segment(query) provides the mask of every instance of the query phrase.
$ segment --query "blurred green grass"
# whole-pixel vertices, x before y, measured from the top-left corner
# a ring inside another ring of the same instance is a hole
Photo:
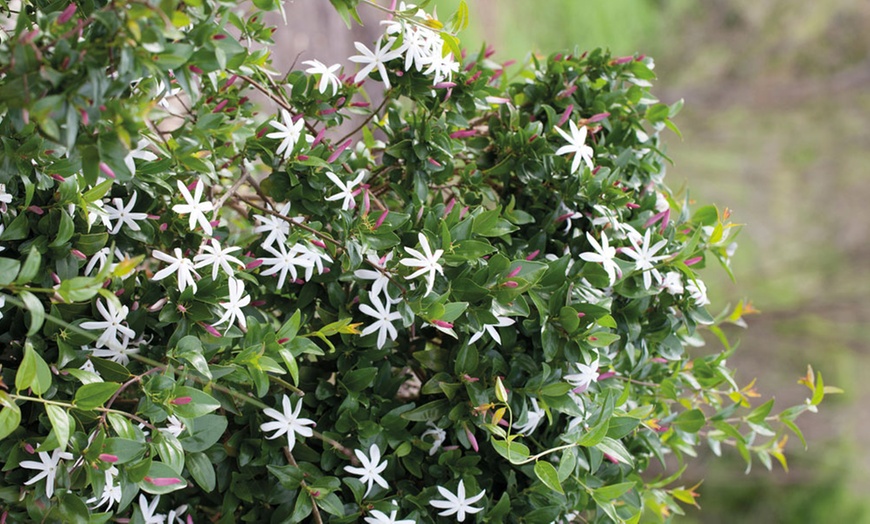
[[[695,201],[731,208],[733,221],[745,224],[733,264],[736,283],[711,264],[704,274],[716,307],[748,297],[763,314],[747,318],[751,328],[730,333],[742,343],[730,363],[738,369],[738,381],[745,384],[757,376],[762,395],[777,397],[780,407],[801,401],[804,391],[795,383],[810,362],[832,384],[846,388],[846,395],[827,399],[820,412],[798,420],[810,443],[807,453],[794,438],[788,444],[791,473],[759,471],[760,464],[747,476],[736,453],[719,460],[705,454],[688,472],[691,477],[704,479],[700,513],[690,508],[678,522],[744,522],[749,523],[870,522],[870,504],[863,497],[870,485],[870,460],[862,451],[870,442],[870,422],[865,415],[870,388],[861,370],[870,369],[870,265],[866,261],[870,252],[870,130],[870,101],[870,3],[865,0],[737,0],[694,3],[681,0],[549,0],[541,3],[512,0],[468,0],[472,25],[461,37],[465,46],[475,50],[484,39],[495,46],[497,60],[522,59],[531,51],[542,54],[604,47],[619,55],[645,53],[656,58],[657,90],[665,103],[685,98],[685,110],[676,118],[685,138],[669,137],[668,152],[675,162],[665,179],[674,190],[686,183]],[[459,0],[435,0],[440,18],[447,19]]]

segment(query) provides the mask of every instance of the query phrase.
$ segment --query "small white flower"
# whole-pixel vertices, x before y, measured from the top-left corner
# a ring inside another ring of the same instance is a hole
[[[438,509],[444,509],[438,514],[441,516],[449,516],[455,514],[458,522],[464,522],[467,514],[475,514],[483,510],[483,508],[474,507],[470,505],[481,499],[485,494],[485,490],[470,498],[466,498],[465,489],[462,479],[460,481],[455,495],[448,490],[440,486],[437,486],[438,491],[446,500],[431,500],[429,504]]]
[[[366,46],[359,42],[355,42],[356,49],[363,54],[353,56],[349,58],[350,61],[364,65],[362,69],[355,75],[354,81],[359,82],[370,74],[376,67],[387,90],[391,87],[389,82],[389,78],[386,70],[385,63],[393,59],[402,56],[400,51],[390,49],[396,40],[392,37],[385,42],[383,36],[377,41],[374,51],[369,50]]]
[[[489,333],[492,339],[496,341],[501,346],[501,340],[497,328],[512,325],[516,322],[513,318],[496,316],[497,322],[496,324],[485,324],[482,329],[471,336],[469,340],[469,344],[472,344],[483,336],[484,332]]]
[[[60,461],[73,459],[73,455],[58,448],[50,455],[46,452],[39,452],[38,455],[40,462],[32,461],[20,461],[19,466],[23,468],[40,471],[23,484],[27,485],[31,485],[42,479],[46,479],[46,486],[45,490],[47,498],[51,498],[54,492],[54,486]]]
[[[134,190],[128,203],[124,205],[123,200],[117,197],[112,200],[114,206],[108,205],[104,205],[108,221],[118,221],[110,230],[110,234],[115,235],[120,231],[123,225],[127,225],[132,231],[140,231],[140,226],[135,222],[146,220],[148,216],[147,213],[138,213],[131,211],[136,203],[138,194]]]
[[[1,223],[0,224],[0,236],[2,236],[2,235],[5,230],[5,226]],[[0,252],[4,251],[5,249],[6,248],[1,245],[0,246]]]
[[[127,339],[135,337],[135,332],[130,328],[121,323],[124,322],[129,311],[127,306],[123,306],[117,310],[113,301],[107,301],[105,306],[102,301],[97,300],[96,306],[104,321],[90,321],[82,323],[80,327],[87,330],[103,330],[96,342],[97,346],[113,348],[118,348],[124,345],[119,339],[119,335]]]
[[[145,524],[165,524],[166,515],[162,514],[156,513],[160,498],[160,495],[156,495],[150,504],[144,494],[140,494],[138,501],[139,503],[139,508]]]
[[[418,233],[418,238],[424,254],[412,248],[404,247],[405,251],[414,257],[400,260],[400,264],[411,267],[418,267],[420,269],[404,278],[409,279],[417,278],[427,272],[427,290],[425,296],[432,292],[436,272],[443,276],[443,269],[438,261],[443,253],[443,249],[439,249],[433,252],[430,247],[428,240],[423,233]]]
[[[300,436],[309,437],[313,435],[313,431],[309,426],[316,425],[313,420],[306,418],[299,418],[300,411],[302,406],[302,400],[297,401],[295,409],[292,406],[290,399],[287,395],[282,395],[283,413],[271,408],[265,408],[262,413],[276,420],[261,424],[260,429],[265,432],[276,431],[266,439],[274,439],[286,434],[287,438],[289,452],[294,448],[297,432]]]
[[[304,280],[308,281],[312,278],[314,270],[316,269],[318,274],[323,274],[325,270],[324,263],[332,263],[333,259],[318,246],[307,246],[303,244],[299,244],[298,246],[302,254],[302,258],[311,262],[311,265],[306,267],[305,270]]]
[[[233,277],[230,277],[228,281],[229,291],[229,300],[225,302],[219,302],[220,306],[226,311],[223,315],[213,326],[217,326],[227,322],[229,327],[237,321],[243,330],[247,330],[246,321],[242,308],[250,304],[251,300],[250,295],[244,295],[244,282]]]
[[[339,77],[334,73],[342,66],[338,63],[331,66],[327,66],[318,60],[307,60],[302,62],[305,65],[312,66],[305,70],[308,74],[320,74],[321,76],[318,87],[320,93],[325,93],[328,87],[332,87],[332,94],[334,97],[341,85]]]
[[[102,271],[108,259],[110,252],[110,247],[104,247],[92,256],[85,267],[85,275],[90,277],[96,267],[97,274]],[[117,262],[126,258],[125,254],[116,248],[114,258],[115,262],[109,267],[112,271],[117,264]]]
[[[516,425],[514,429],[517,432],[526,435],[530,435],[537,427],[544,418],[545,418],[546,414],[544,410],[540,408],[535,398],[531,397],[530,400],[532,405],[527,412],[526,423]]]
[[[213,229],[205,213],[213,211],[215,207],[211,201],[200,202],[203,192],[204,184],[197,180],[193,196],[181,181],[177,181],[177,186],[186,204],[175,204],[172,209],[177,213],[181,215],[190,214],[189,221],[189,228],[192,232],[198,223],[206,234],[210,236],[213,234]]]
[[[429,455],[431,456],[435,454],[445,441],[447,437],[446,431],[436,425],[431,421],[427,422],[427,424],[430,428],[423,432],[420,438],[422,439],[428,436],[432,436],[433,438],[432,446],[429,451]]]
[[[687,282],[685,286],[685,289],[694,301],[697,306],[702,307],[711,303],[707,296],[707,289],[705,283],[699,279],[695,279]]]
[[[254,228],[254,233],[267,233],[266,237],[262,242],[263,247],[270,246],[276,242],[280,243],[284,243],[289,235],[290,227],[290,223],[283,219],[268,213],[267,215],[254,215],[260,224]],[[278,212],[280,216],[287,217],[291,206],[291,202],[286,202]],[[297,222],[301,222],[304,217],[294,217],[292,221]]]
[[[590,366],[583,363],[575,363],[579,372],[575,374],[569,374],[564,377],[566,381],[576,388],[585,390],[590,384],[598,379],[599,375],[598,371],[599,361],[596,359]]]
[[[296,267],[301,267],[308,268],[313,266],[311,260],[305,257],[304,249],[297,245],[295,245],[288,251],[284,243],[279,243],[277,251],[271,246],[263,246],[265,250],[274,255],[274,257],[267,258],[263,258],[263,265],[270,266],[267,270],[261,272],[261,276],[267,276],[279,273],[278,289],[283,288],[288,271],[293,281],[298,278]]]
[[[633,247],[627,247],[622,250],[623,254],[635,260],[635,270],[643,272],[644,289],[650,289],[652,277],[659,283],[663,280],[660,273],[654,266],[655,263],[667,258],[667,255],[654,256],[667,244],[667,240],[663,239],[651,246],[651,233],[652,229],[647,229],[643,238],[639,239],[633,235],[629,235],[629,239]]]
[[[114,343],[105,348],[96,348],[91,351],[92,356],[101,358],[105,358],[125,366],[130,362],[129,355],[139,353],[138,341],[131,346],[130,338],[124,335],[121,340]]]
[[[370,510],[369,515],[363,518],[367,524],[416,524],[416,521],[408,519],[397,520],[397,509],[393,509],[389,516],[378,510]]]
[[[87,505],[97,503],[92,509],[97,509],[104,505],[108,511],[115,503],[121,503],[122,492],[120,484],[115,483],[115,479],[120,471],[114,466],[112,466],[104,472],[104,487],[101,495],[99,499],[95,496],[86,501]]]
[[[387,288],[390,281],[386,268],[386,264],[393,258],[393,253],[391,252],[379,259],[376,254],[367,254],[367,262],[376,270],[361,269],[354,271],[354,276],[361,279],[373,281],[371,292],[375,295],[383,295],[386,301],[390,299]]]
[[[362,170],[354,180],[347,182],[342,181],[338,176],[331,172],[327,171],[326,176],[342,191],[325,199],[328,201],[333,201],[343,199],[342,206],[342,210],[354,209],[355,205],[354,199],[356,191],[355,186],[360,183],[367,174],[367,170]]]
[[[679,295],[683,293],[684,289],[682,281],[682,277],[680,273],[675,271],[672,271],[665,274],[661,283],[660,287],[672,295]]]
[[[389,486],[385,479],[380,475],[386,468],[388,464],[387,461],[380,462],[381,456],[381,452],[377,444],[371,444],[368,457],[360,450],[353,450],[363,467],[345,466],[344,470],[352,474],[360,476],[360,481],[366,483],[367,487],[364,497],[368,496],[374,483],[376,483],[383,488],[388,490]]]
[[[554,128],[569,144],[561,147],[556,151],[556,155],[561,155],[575,153],[572,163],[571,172],[577,172],[581,162],[583,160],[590,169],[594,169],[593,158],[594,152],[592,148],[586,145],[587,129],[585,126],[578,128],[573,121],[569,121],[570,129],[570,135],[558,127]]]
[[[423,73],[432,76],[432,81],[433,85],[443,82],[448,82],[452,80],[452,75],[458,72],[459,68],[459,63],[454,58],[452,53],[444,57],[439,47],[438,52],[433,52],[429,57],[429,66]]]
[[[176,273],[178,288],[182,293],[189,285],[193,290],[195,294],[197,290],[195,279],[200,278],[194,267],[194,263],[189,259],[183,256],[180,248],[174,248],[174,252],[175,256],[156,250],[152,251],[152,256],[159,260],[169,263],[170,265],[159,271],[152,277],[152,280],[160,280],[174,273]]]
[[[229,262],[232,262],[239,266],[244,266],[242,261],[229,254],[242,249],[236,246],[232,246],[222,249],[220,244],[217,239],[211,239],[211,244],[205,243],[200,248],[203,253],[197,254],[192,258],[195,263],[194,268],[199,268],[212,265],[212,279],[216,280],[220,269],[223,269],[224,273],[229,276],[234,275],[234,271]]]
[[[136,148],[132,150],[125,156],[124,161],[126,166],[132,175],[135,175],[136,169],[135,159],[140,159],[149,162],[159,159],[156,155],[148,149],[150,142],[145,139],[141,139],[138,143]]]
[[[6,300],[5,295],[1,294],[0,295],[0,309],[2,309],[5,305]],[[1,310],[0,312],[0,319],[4,318],[3,317],[3,314]]]
[[[5,212],[8,204],[12,203],[12,195],[6,192],[6,184],[0,184],[0,211]]]
[[[296,144],[302,136],[305,123],[301,117],[294,124],[292,115],[287,111],[283,109],[281,110],[282,122],[278,122],[273,120],[268,123],[279,131],[266,134],[266,138],[280,139],[282,141],[276,151],[276,155],[282,155],[285,160],[292,154]]]
[[[585,261],[592,262],[601,263],[610,280],[610,286],[614,283],[621,272],[618,266],[614,261],[616,253],[616,249],[610,246],[605,232],[601,232],[601,244],[588,232],[586,232],[587,239],[595,250],[595,252],[586,252],[580,254],[580,258]]]
[[[369,292],[369,300],[374,307],[364,304],[360,304],[360,311],[378,320],[367,327],[360,333],[363,337],[378,330],[377,346],[379,349],[383,347],[386,341],[387,334],[392,340],[396,340],[398,333],[392,322],[397,320],[401,320],[401,314],[397,311],[390,312],[390,303],[388,299],[385,303],[380,300],[379,296],[372,292]]]
[[[186,427],[183,422],[174,415],[170,415],[167,419],[167,426],[163,428],[158,428],[159,431],[174,436],[172,437],[178,438],[184,431]]]

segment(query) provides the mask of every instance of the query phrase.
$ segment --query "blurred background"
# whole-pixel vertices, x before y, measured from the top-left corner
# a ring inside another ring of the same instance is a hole
[[[796,383],[810,364],[822,372],[826,383],[844,388],[846,394],[827,397],[818,414],[808,413],[798,421],[808,440],[808,452],[795,437],[788,442],[789,474],[776,467],[771,474],[756,462],[749,474],[736,452],[718,458],[704,452],[686,474],[686,487],[705,479],[700,489],[702,512],[689,507],[679,523],[870,523],[870,436],[870,381],[866,377],[870,356],[870,136],[870,3],[866,0],[552,0],[533,2],[517,0],[468,0],[472,25],[460,36],[464,46],[476,50],[484,40],[497,48],[496,60],[523,59],[532,51],[546,55],[555,51],[604,47],[619,55],[640,53],[655,57],[658,78],[655,91],[666,104],[685,98],[685,109],[676,119],[685,139],[669,135],[667,152],[674,162],[665,180],[673,191],[687,185],[694,200],[732,209],[732,221],[745,224],[733,265],[736,282],[712,264],[704,272],[716,308],[748,298],[762,314],[748,317],[749,329],[729,332],[741,345],[730,363],[742,385],[757,377],[757,389],[765,399],[774,396],[780,409],[803,401],[806,389]],[[288,17],[286,64],[311,58],[346,63],[355,39],[368,43],[380,33],[380,13],[361,5],[367,26],[350,34],[326,1],[286,1]],[[459,0],[434,0],[440,18],[447,20]]]

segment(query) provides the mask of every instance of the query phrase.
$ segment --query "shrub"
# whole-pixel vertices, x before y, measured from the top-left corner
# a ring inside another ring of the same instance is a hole
[[[1,492],[6,521],[173,522],[434,522],[452,519],[518,522],[664,520],[698,495],[677,483],[682,469],[666,480],[643,477],[650,461],[690,455],[699,444],[735,446],[747,461],[782,461],[786,430],[801,435],[793,419],[821,402],[826,387],[811,371],[803,381],[812,391],[807,403],[771,416],[772,400],[752,407],[753,388],[738,386],[724,360],[733,352],[720,327],[752,311],[748,304],[714,317],[698,270],[714,259],[728,269],[736,227],[713,205],[690,210],[688,197],[664,186],[665,161],[661,139],[682,104],[664,105],[650,95],[653,61],[641,56],[615,58],[601,50],[535,57],[513,74],[485,48],[465,53],[454,35],[468,18],[463,4],[446,26],[420,9],[401,5],[374,44],[356,43],[357,73],[311,60],[285,75],[270,69],[271,32],[261,11],[283,8],[269,0],[245,14],[231,1],[34,3],[13,14],[0,49],[0,203],[3,207],[0,264],[0,338],[4,391],[0,391],[0,445],[5,461]],[[725,349],[701,354],[702,331],[716,335]],[[254,93],[268,96],[279,113],[258,114]],[[333,0],[349,21],[357,1]],[[369,106],[367,91],[384,95],[378,107]]]

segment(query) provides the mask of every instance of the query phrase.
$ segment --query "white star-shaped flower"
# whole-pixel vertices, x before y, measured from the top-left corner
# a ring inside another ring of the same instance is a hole
[[[386,300],[391,301],[387,289],[390,280],[386,269],[386,264],[393,258],[393,252],[391,252],[379,259],[376,254],[367,254],[367,262],[376,270],[361,269],[354,271],[354,276],[361,279],[373,281],[371,292],[375,295],[383,295]]]
[[[23,484],[27,485],[31,485],[42,479],[46,480],[45,492],[47,497],[51,498],[54,492],[54,486],[59,465],[61,460],[70,460],[74,457],[71,453],[65,452],[58,448],[49,455],[47,452],[39,452],[38,455],[40,462],[32,461],[20,461],[19,466],[23,468],[40,471]]]
[[[388,465],[387,461],[380,462],[381,456],[381,452],[377,444],[371,444],[369,451],[369,458],[360,450],[353,450],[363,467],[345,466],[344,470],[352,474],[360,476],[360,481],[368,484],[364,497],[368,496],[374,483],[376,483],[385,489],[389,489],[389,485],[380,473],[384,471]]]
[[[124,335],[121,340],[114,343],[105,348],[96,348],[91,351],[91,355],[95,357],[104,358],[120,364],[126,366],[130,361],[129,355],[139,353],[139,340],[132,345],[129,337]]]
[[[301,117],[294,124],[292,115],[287,111],[283,109],[281,110],[282,122],[272,120],[268,123],[279,131],[267,134],[266,138],[280,139],[281,143],[276,151],[276,155],[282,155],[285,160],[292,154],[296,144],[303,135],[303,130],[305,123]]]
[[[398,333],[392,322],[401,319],[401,314],[397,311],[390,312],[390,304],[389,300],[385,303],[381,301],[379,296],[372,292],[369,292],[369,300],[374,307],[364,304],[360,304],[360,311],[378,320],[367,327],[360,333],[363,337],[378,330],[377,346],[379,349],[383,347],[386,341],[387,334],[392,340],[396,340]]]
[[[432,446],[429,451],[430,456],[434,455],[444,442],[447,437],[446,431],[436,425],[431,421],[427,422],[427,424],[430,428],[423,432],[420,438],[422,439],[430,435],[433,439]]]
[[[412,248],[404,247],[405,251],[414,257],[400,260],[400,264],[411,267],[419,267],[420,269],[404,278],[412,279],[427,273],[427,290],[425,296],[432,292],[436,272],[443,276],[443,269],[438,261],[443,253],[442,248],[432,252],[427,237],[422,233],[418,233],[418,238],[424,254]]]
[[[536,398],[530,398],[531,406],[528,410],[527,413],[526,423],[515,425],[515,431],[524,435],[530,435],[537,427],[546,415],[545,411],[539,407]]]
[[[556,151],[556,155],[561,155],[575,153],[571,169],[572,173],[576,172],[580,166],[581,160],[585,162],[590,169],[594,169],[593,158],[594,152],[592,148],[586,145],[587,129],[585,126],[578,128],[573,121],[569,121],[570,129],[570,135],[557,126],[555,129],[569,144],[561,147]]]
[[[268,214],[266,215],[254,215],[260,224],[254,228],[254,233],[267,233],[266,238],[262,242],[262,246],[271,246],[274,242],[284,243],[289,235],[290,227],[290,223],[286,220],[274,215]],[[278,212],[280,216],[287,217],[291,206],[291,202],[286,202]],[[292,222],[301,222],[304,217],[293,217]]]
[[[332,87],[332,94],[334,97],[341,85],[339,77],[334,73],[342,66],[339,64],[328,66],[318,60],[307,60],[302,62],[305,65],[312,66],[304,71],[310,74],[320,74],[321,76],[318,86],[319,93],[325,93],[328,87]]]
[[[138,194],[134,190],[128,202],[125,206],[123,200],[118,197],[112,199],[113,205],[103,205],[109,221],[117,221],[111,229],[110,234],[115,235],[120,231],[123,225],[127,225],[132,231],[140,231],[140,226],[135,222],[144,220],[148,217],[147,213],[141,213],[133,212],[132,210],[136,203]]]
[[[229,262],[232,262],[239,266],[244,266],[242,261],[229,254],[242,249],[236,246],[230,246],[222,250],[219,241],[215,239],[211,239],[211,244],[205,243],[200,248],[203,252],[194,256],[193,260],[195,264],[193,268],[199,268],[212,265],[212,279],[216,280],[220,269],[223,269],[224,273],[229,276],[234,275],[234,271]]]
[[[633,247],[629,247],[623,248],[622,253],[635,260],[635,271],[643,271],[643,280],[645,289],[649,289],[651,284],[653,276],[659,284],[663,280],[660,272],[653,266],[657,262],[667,258],[667,255],[655,255],[660,250],[667,244],[667,240],[663,239],[651,246],[651,233],[652,229],[647,229],[642,239],[638,239],[636,235],[629,235],[629,239]]]
[[[121,323],[124,322],[129,311],[127,306],[123,306],[118,310],[112,301],[107,301],[105,306],[102,301],[97,300],[96,306],[104,321],[90,321],[82,323],[80,327],[87,330],[103,330],[95,344],[102,347],[117,348],[124,344],[119,340],[119,335],[128,339],[135,337],[135,332],[130,328]]]
[[[236,320],[244,331],[246,329],[246,320],[242,308],[250,304],[251,300],[250,295],[244,295],[244,282],[233,277],[230,277],[228,281],[229,291],[229,300],[225,302],[219,302],[220,306],[226,311],[221,318],[212,326],[217,326],[227,322],[229,328]]]
[[[378,510],[371,510],[368,517],[367,515],[364,519],[367,524],[416,524],[416,521],[408,519],[397,520],[397,509],[393,509],[389,516]]]
[[[267,270],[261,272],[261,276],[269,276],[280,272],[277,287],[279,289],[283,288],[288,271],[294,282],[298,277],[296,268],[301,267],[308,268],[313,266],[313,262],[305,256],[304,250],[300,246],[295,245],[288,250],[284,243],[278,243],[278,251],[271,246],[263,245],[265,250],[274,255],[275,257],[263,258],[263,265],[270,266]]]
[[[452,75],[458,72],[460,64],[454,58],[452,53],[444,57],[441,51],[440,45],[429,57],[429,66],[423,73],[432,76],[432,81],[433,85],[443,82],[452,80]]]
[[[469,344],[472,344],[482,337],[485,332],[490,334],[489,335],[501,346],[501,340],[497,328],[512,325],[516,322],[513,318],[496,316],[497,322],[496,324],[485,324],[482,329],[471,336],[469,340]]]
[[[276,420],[261,424],[260,429],[265,432],[276,431],[266,439],[274,439],[286,434],[288,442],[288,448],[291,452],[295,445],[296,437],[297,432],[300,436],[309,437],[313,435],[313,429],[307,426],[316,425],[313,420],[306,418],[299,418],[300,411],[302,406],[302,400],[297,401],[295,409],[292,406],[290,399],[287,395],[282,395],[283,413],[271,408],[265,408],[262,413]]]
[[[593,382],[597,380],[599,376],[598,369],[599,365],[599,361],[596,359],[590,366],[583,363],[575,363],[579,373],[566,375],[565,380],[575,387],[584,390]]]
[[[192,232],[198,223],[206,234],[210,236],[213,234],[213,229],[205,213],[213,211],[215,207],[211,201],[201,202],[204,185],[199,181],[196,182],[195,192],[192,196],[187,187],[181,181],[177,181],[177,186],[183,197],[186,203],[174,205],[172,210],[181,215],[190,214],[189,221],[189,228]]]
[[[455,495],[448,490],[440,486],[437,486],[438,492],[447,500],[431,500],[429,504],[438,509],[445,510],[438,513],[441,516],[449,516],[455,514],[458,522],[464,522],[467,514],[474,514],[483,510],[483,508],[474,507],[470,505],[481,499],[485,494],[485,490],[470,498],[466,498],[464,483],[461,479]]]
[[[160,498],[160,495],[156,495],[153,500],[149,503],[144,493],[140,495],[138,500],[139,504],[139,508],[145,524],[165,524],[166,515],[162,514],[156,513]]]
[[[355,186],[361,182],[368,172],[363,169],[354,180],[347,182],[342,181],[338,176],[331,172],[327,171],[326,176],[342,191],[325,199],[328,201],[333,201],[343,199],[342,206],[342,210],[348,210],[355,207],[354,197],[359,190],[355,190]]]
[[[314,270],[316,269],[318,274],[323,274],[325,270],[324,263],[332,263],[333,259],[318,246],[309,246],[302,244],[297,244],[302,254],[302,258],[309,261],[311,265],[305,268],[304,280],[308,281],[312,278]]]
[[[678,272],[672,271],[665,274],[661,283],[660,287],[672,295],[679,295],[683,293],[684,289],[682,281],[682,275]]]
[[[705,283],[699,279],[693,279],[695,280],[690,280],[686,283],[685,288],[697,306],[702,307],[711,303],[707,295],[707,289]]]
[[[0,184],[0,210],[5,212],[8,204],[12,203],[12,195],[6,192],[6,184]]]
[[[355,42],[356,49],[363,54],[353,56],[349,58],[350,61],[364,65],[362,69],[355,75],[354,81],[359,82],[370,74],[376,67],[387,90],[391,87],[390,85],[385,63],[393,59],[402,56],[400,51],[391,49],[395,41],[394,37],[389,39],[385,43],[382,35],[375,45],[375,51],[369,50],[366,46],[359,42]]]
[[[186,428],[183,422],[174,415],[170,415],[167,419],[167,423],[166,427],[162,428],[158,428],[159,431],[177,438],[183,433]]]
[[[610,246],[605,232],[601,232],[601,244],[587,231],[586,235],[589,242],[595,250],[595,252],[586,252],[579,255],[582,260],[590,262],[601,263],[610,280],[610,286],[616,281],[617,275],[621,275],[621,271],[615,261],[616,249]]]
[[[104,487],[101,495],[99,499],[95,496],[86,501],[87,505],[97,503],[92,509],[97,509],[104,505],[108,511],[115,503],[120,503],[122,495],[121,485],[114,481],[120,471],[114,466],[112,466],[104,472]]]
[[[183,256],[182,252],[180,248],[174,248],[174,257],[166,253],[156,250],[152,251],[152,256],[157,259],[169,263],[170,265],[159,271],[152,277],[152,280],[160,280],[174,273],[176,274],[178,287],[179,291],[183,292],[188,286],[192,287],[195,294],[197,290],[195,279],[201,278],[195,270],[193,261]]]

